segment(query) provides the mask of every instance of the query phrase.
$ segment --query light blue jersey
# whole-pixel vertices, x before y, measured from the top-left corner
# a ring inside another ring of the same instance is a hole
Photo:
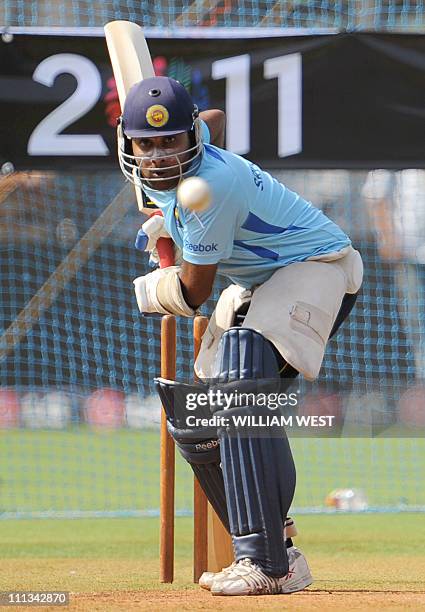
[[[318,209],[254,164],[239,156],[206,143],[203,160],[195,175],[206,179],[212,191],[212,203],[206,211],[194,213],[178,205],[176,198],[176,189],[161,192],[145,188],[146,193],[163,211],[166,228],[176,244],[182,249],[184,260],[197,265],[218,264],[217,272],[246,288],[265,282],[276,269],[295,262],[304,261],[311,257],[339,251],[351,243],[347,235]],[[203,124],[204,142],[209,142],[208,128]]]

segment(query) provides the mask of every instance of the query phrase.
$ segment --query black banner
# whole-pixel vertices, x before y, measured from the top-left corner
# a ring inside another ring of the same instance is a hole
[[[423,94],[425,79],[425,36],[364,33],[277,38],[231,39],[148,39],[157,73],[172,76],[187,85],[200,109],[218,107],[227,111],[227,147],[268,168],[379,168],[425,167],[425,110]],[[10,161],[18,169],[109,169],[117,166],[114,124],[119,108],[104,38],[80,36],[45,36],[15,35],[11,42],[0,42],[0,165]]]

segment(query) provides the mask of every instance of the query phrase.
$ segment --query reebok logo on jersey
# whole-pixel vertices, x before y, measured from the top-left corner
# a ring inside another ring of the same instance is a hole
[[[205,253],[216,252],[218,249],[218,243],[213,243],[205,245],[201,244],[193,244],[186,240],[184,242],[184,246],[187,250],[192,252],[195,253]]]

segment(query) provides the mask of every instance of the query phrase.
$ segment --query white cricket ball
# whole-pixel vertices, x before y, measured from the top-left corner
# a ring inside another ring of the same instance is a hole
[[[200,212],[205,210],[210,206],[212,198],[211,190],[209,184],[203,179],[199,177],[190,177],[183,180],[179,185],[177,191],[177,199],[182,206],[196,212]]]

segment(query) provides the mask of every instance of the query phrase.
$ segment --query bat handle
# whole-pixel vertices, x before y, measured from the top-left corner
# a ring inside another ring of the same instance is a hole
[[[173,266],[175,262],[174,257],[174,244],[172,239],[163,237],[158,239],[156,245],[160,262],[160,268],[165,268],[171,266]]]
[[[175,265],[174,264],[175,262],[174,249],[174,244],[171,238],[162,237],[157,240],[156,246],[160,262],[160,269]],[[151,216],[157,215],[162,217],[162,211],[156,210]]]

